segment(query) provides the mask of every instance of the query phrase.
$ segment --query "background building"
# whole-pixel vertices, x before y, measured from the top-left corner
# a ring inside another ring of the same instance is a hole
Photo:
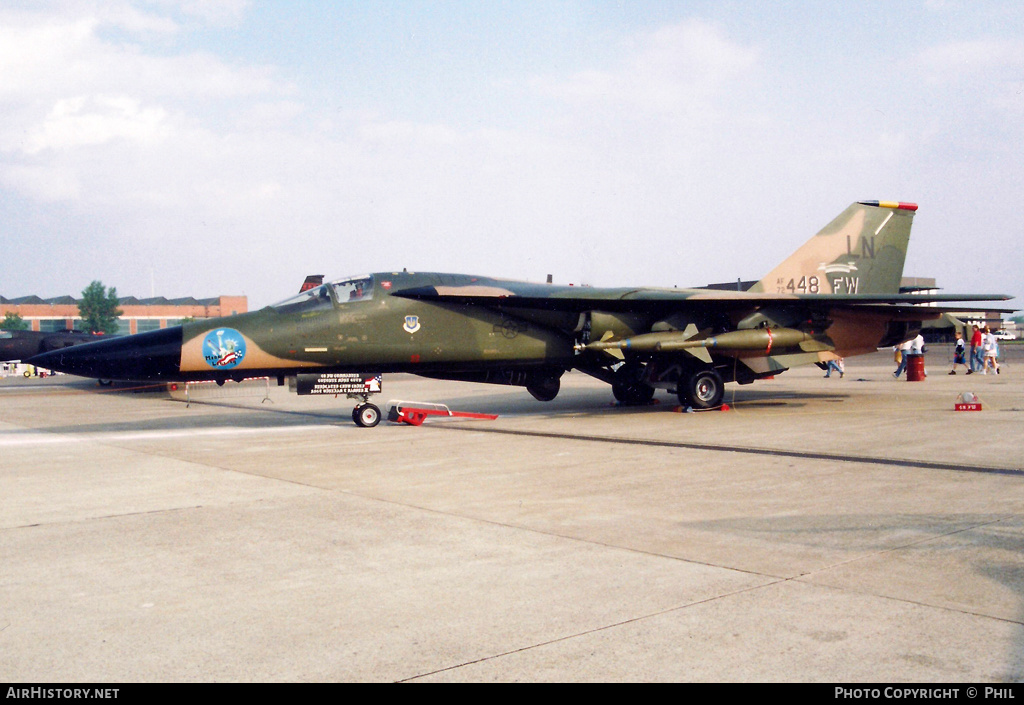
[[[176,325],[184,318],[208,318],[231,315],[247,312],[247,296],[223,296],[201,299],[189,297],[170,299],[159,297],[140,299],[130,296],[119,298],[119,307],[123,312],[118,321],[118,334],[131,334],[149,331]],[[81,322],[78,306],[79,299],[69,296],[43,299],[37,296],[27,296],[10,299],[0,296],[0,321],[9,312],[20,315],[33,331],[50,332],[81,329]]]

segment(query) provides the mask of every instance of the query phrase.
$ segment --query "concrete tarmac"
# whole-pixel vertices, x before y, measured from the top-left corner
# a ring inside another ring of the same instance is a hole
[[[849,359],[844,379],[825,379],[817,368],[801,368],[749,386],[728,385],[728,412],[678,413],[675,398],[659,392],[657,405],[615,407],[608,386],[576,372],[565,377],[559,398],[544,405],[520,389],[386,375],[379,406],[391,399],[443,402],[458,411],[499,413],[498,420],[430,419],[422,426],[355,427],[347,399],[296,396],[277,386],[227,384],[194,393],[189,405],[162,393],[103,387],[72,377],[0,380],[0,680],[11,682],[260,681],[621,681],[1014,682],[1024,679],[1024,370],[1022,350],[1008,345],[1002,375],[948,376],[948,348],[933,346],[926,382],[894,381],[890,353]],[[985,406],[981,412],[954,412],[956,396],[975,391]]]

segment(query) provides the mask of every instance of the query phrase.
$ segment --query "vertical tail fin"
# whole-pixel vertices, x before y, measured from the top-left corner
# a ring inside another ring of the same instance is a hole
[[[749,290],[753,292],[804,294],[808,293],[837,294],[898,294],[916,204],[891,202],[863,201],[853,204]]]

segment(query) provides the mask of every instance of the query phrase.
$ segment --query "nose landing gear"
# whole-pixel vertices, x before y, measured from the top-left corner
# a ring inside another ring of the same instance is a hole
[[[352,412],[352,419],[359,427],[373,427],[379,424],[381,417],[381,410],[375,405],[369,402],[365,402],[357,405]]]

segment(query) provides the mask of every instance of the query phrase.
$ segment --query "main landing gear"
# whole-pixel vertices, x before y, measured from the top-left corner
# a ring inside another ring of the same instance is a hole
[[[611,381],[613,395],[619,403],[627,405],[641,405],[650,403],[654,396],[656,387],[671,389],[674,385],[681,405],[700,410],[716,408],[721,406],[724,396],[724,380],[714,368],[689,368],[678,365],[663,371],[659,374],[653,372],[641,362],[626,362],[614,372]]]
[[[683,375],[678,384],[677,393],[681,404],[697,409],[710,409],[720,406],[724,397],[724,381],[715,369],[702,369],[687,375]]]
[[[655,389],[651,386],[641,381],[645,372],[645,368],[642,364],[632,363],[626,363],[617,370],[612,385],[612,391],[616,400],[622,404],[631,405],[638,405],[649,404],[654,397]]]
[[[558,369],[557,374],[531,373],[527,378],[525,386],[528,392],[537,400],[543,402],[548,402],[553,400],[557,395],[560,389],[560,378],[562,371]]]

